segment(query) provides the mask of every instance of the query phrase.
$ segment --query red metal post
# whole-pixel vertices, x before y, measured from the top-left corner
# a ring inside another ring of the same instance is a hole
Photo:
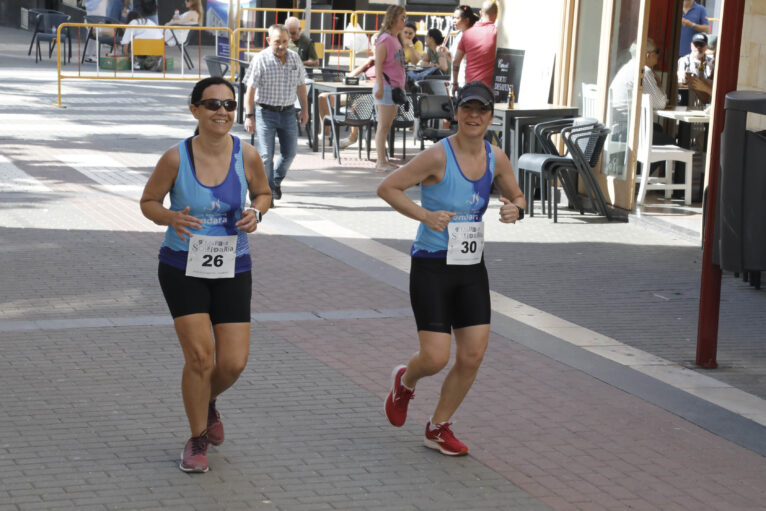
[[[715,108],[712,115],[710,127],[712,134],[709,155],[709,171],[705,218],[699,311],[696,364],[706,368],[717,368],[716,360],[721,286],[721,268],[712,261],[715,219],[717,203],[720,160],[720,144],[725,118],[724,104],[726,93],[736,90],[738,77],[741,41],[745,0],[727,0],[722,7],[722,20],[716,57],[716,75]]]

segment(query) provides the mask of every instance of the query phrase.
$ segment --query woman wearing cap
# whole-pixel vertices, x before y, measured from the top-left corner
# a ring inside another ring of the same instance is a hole
[[[271,202],[271,194],[261,158],[256,150],[230,134],[237,104],[233,85],[221,77],[209,77],[197,82],[191,94],[189,109],[198,122],[197,133],[164,152],[145,187],[140,203],[143,214],[157,224],[168,226],[159,254],[158,276],[185,359],[181,382],[183,400],[191,432],[181,457],[180,469],[186,472],[204,472],[208,471],[207,450],[209,444],[218,445],[224,441],[223,426],[215,404],[218,396],[235,383],[247,362],[250,341],[251,265],[247,234],[254,232]],[[163,199],[170,194],[170,209],[163,206]],[[248,208],[246,199],[249,194],[251,200]]]
[[[493,116],[494,93],[483,82],[469,82],[458,92],[457,111],[458,133],[434,145],[386,178],[378,188],[378,194],[400,213],[421,222],[411,250],[410,298],[417,325],[420,347],[407,364],[394,367],[392,388],[385,402],[385,412],[390,423],[398,427],[404,425],[409,400],[414,396],[415,385],[419,379],[439,373],[449,362],[452,330],[456,341],[456,361],[444,380],[439,401],[426,425],[424,445],[447,455],[465,455],[469,449],[453,435],[449,422],[473,383],[488,343],[490,324],[490,306],[488,278],[483,258],[483,215],[487,208],[493,180],[502,192],[499,221],[510,224],[521,218],[526,204],[507,157],[500,149],[487,143],[484,136]],[[421,184],[421,207],[408,197],[404,190]]]

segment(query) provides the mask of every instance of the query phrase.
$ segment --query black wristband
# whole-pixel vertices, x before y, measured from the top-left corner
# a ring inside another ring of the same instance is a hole
[[[254,113],[246,113],[245,116],[245,118],[249,118],[253,117],[254,119],[255,115]]]
[[[519,214],[517,220],[522,220],[524,217],[525,211],[522,207],[515,204],[513,205],[516,206],[519,212]]]

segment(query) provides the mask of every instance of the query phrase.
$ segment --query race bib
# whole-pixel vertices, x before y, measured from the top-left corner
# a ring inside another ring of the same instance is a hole
[[[469,265],[478,264],[481,260],[483,251],[484,239],[484,222],[450,222],[448,225],[448,233],[449,237],[446,263],[449,265]]]
[[[190,239],[186,270],[186,276],[211,279],[218,278],[229,278],[234,277],[236,255],[237,235],[220,236],[192,235]]]

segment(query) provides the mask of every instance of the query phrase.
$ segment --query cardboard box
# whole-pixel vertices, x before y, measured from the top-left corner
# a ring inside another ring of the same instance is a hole
[[[131,69],[129,56],[119,56],[115,57],[111,56],[107,56],[103,57],[100,57],[99,64],[101,70],[114,70],[115,62],[118,71]],[[174,57],[165,57],[165,71],[171,71],[174,66]]]
[[[131,70],[130,60],[130,56],[119,56],[115,57],[111,56],[99,57],[99,65],[100,69],[109,70],[114,70],[116,65],[117,70]]]

